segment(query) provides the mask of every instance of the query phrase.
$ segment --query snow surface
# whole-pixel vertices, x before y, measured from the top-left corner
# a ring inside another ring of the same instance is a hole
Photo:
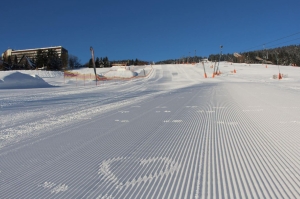
[[[65,79],[62,72],[36,71],[0,72],[1,85],[6,84],[0,92],[0,198],[300,198],[300,164],[299,160],[300,132],[300,67],[279,66],[280,71],[284,76],[283,80],[273,79],[279,72],[277,66],[235,64],[224,62],[220,64],[221,75],[212,79],[212,63],[207,62],[205,66],[208,78],[204,79],[203,64],[189,65],[162,65],[134,67],[128,70],[138,73],[140,77],[124,81],[119,79],[100,81],[98,85],[91,79]],[[84,74],[92,74],[94,69],[82,69],[73,71]],[[105,69],[97,69],[98,73],[104,75],[111,70]],[[147,77],[140,76],[146,70]],[[234,68],[238,73],[233,73]]]

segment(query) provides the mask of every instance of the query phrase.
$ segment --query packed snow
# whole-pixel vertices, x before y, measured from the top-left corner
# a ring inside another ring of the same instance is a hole
[[[300,135],[300,67],[221,62],[219,67],[222,74],[212,77],[214,63],[196,64],[164,65],[121,67],[97,69],[98,76],[103,79],[96,82],[91,69],[87,68],[70,71],[69,77],[58,71],[0,71],[0,198],[300,198],[300,161],[299,157]],[[283,78],[278,80],[279,73]],[[207,75],[205,79],[204,68]]]

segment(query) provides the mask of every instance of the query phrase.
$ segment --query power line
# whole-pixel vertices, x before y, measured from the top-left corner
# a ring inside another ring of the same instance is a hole
[[[277,46],[278,45],[286,43],[300,39],[300,37],[298,38],[284,42],[280,43],[270,46],[269,47]]]
[[[271,41],[267,43],[264,44],[266,44],[273,43],[271,42],[279,41],[279,40],[287,38],[295,35],[300,34],[300,32],[296,32],[298,33],[295,33],[291,35],[284,37]]]
[[[259,45],[249,48],[243,51],[246,51],[254,48],[261,47],[263,45],[269,44],[274,42],[277,41],[290,37],[291,37],[295,35],[300,34],[300,32],[296,32],[296,33],[283,37],[282,37],[278,39],[273,40]]]

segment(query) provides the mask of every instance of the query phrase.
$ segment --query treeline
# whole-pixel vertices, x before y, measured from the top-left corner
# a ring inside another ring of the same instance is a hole
[[[252,51],[240,53],[241,57],[235,57],[233,53],[222,54],[220,61],[228,61],[236,63],[259,63],[266,62],[281,65],[293,65],[300,66],[300,45],[289,45],[291,46],[286,46],[274,48],[273,49],[261,50]],[[193,63],[198,63],[201,59],[205,59],[207,57],[197,56],[192,57],[182,57],[178,59],[170,59],[157,62],[155,64],[172,64]],[[213,61],[218,61],[221,54],[212,54],[208,56],[208,60]]]
[[[63,58],[61,59],[58,54],[55,50],[50,49],[46,51],[38,50],[37,53],[36,57],[31,59],[32,63],[35,65],[35,68],[40,68],[48,70],[61,70],[65,67],[67,66],[67,61],[68,57]],[[67,60],[62,60],[65,59]]]
[[[108,57],[103,57],[105,58],[99,57],[101,58],[97,57],[96,56],[95,63],[96,68],[112,67],[112,65],[116,64],[120,64],[128,66],[133,65],[145,65],[149,64],[149,62],[140,60],[138,59],[132,60],[134,59],[128,60],[119,60],[109,61]],[[93,63],[92,58],[91,58],[88,63],[85,64],[86,67],[93,68]]]
[[[272,64],[279,65],[293,65],[300,66],[300,45],[289,45],[291,46],[286,46],[274,48],[273,49],[259,50],[246,52],[238,53],[242,56],[238,57],[235,57],[234,54],[223,54],[221,57],[221,61],[228,61],[236,63],[253,63],[272,62]],[[219,59],[219,54],[211,54],[208,59],[214,61],[218,61]]]
[[[204,57],[198,56],[194,56],[192,57],[182,57],[178,59],[170,59],[156,62],[156,64],[176,64],[191,63],[198,63],[200,60],[206,58]]]
[[[131,59],[132,60],[127,59],[129,60],[116,60],[111,62],[114,64],[123,64],[128,66],[135,65],[135,66],[138,65],[146,65],[151,64],[147,61],[140,60],[136,58],[135,60]]]
[[[101,58],[97,57],[96,56],[95,63],[96,68],[111,67],[111,64],[108,58],[109,57],[103,57],[105,58],[99,57]],[[89,62],[84,65],[87,67],[92,68],[94,67],[93,64],[92,58],[90,58]]]

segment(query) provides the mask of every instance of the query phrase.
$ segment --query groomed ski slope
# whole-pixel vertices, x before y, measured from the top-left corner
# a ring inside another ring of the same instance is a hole
[[[96,87],[93,82],[84,86],[71,81],[65,84],[62,76],[55,75],[42,79],[58,87],[27,89],[0,89],[1,120],[0,127],[0,198],[163,198],[300,198],[300,164],[299,160],[300,138],[300,68],[292,67],[279,67],[286,78],[280,80],[271,78],[278,73],[278,66],[234,64],[224,62],[220,64],[221,75],[211,79],[212,70],[210,62],[205,64],[208,79],[204,78],[202,64],[192,65],[157,65],[148,77],[126,81],[112,81],[102,82]],[[236,68],[237,74],[231,73]]]

